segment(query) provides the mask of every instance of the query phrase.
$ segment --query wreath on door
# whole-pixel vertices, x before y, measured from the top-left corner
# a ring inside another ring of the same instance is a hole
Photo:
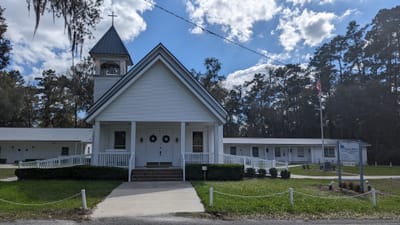
[[[164,135],[162,139],[164,143],[168,143],[170,141],[170,137],[168,135]]]
[[[157,141],[157,137],[155,135],[151,135],[149,139],[151,143],[152,142],[156,142]]]

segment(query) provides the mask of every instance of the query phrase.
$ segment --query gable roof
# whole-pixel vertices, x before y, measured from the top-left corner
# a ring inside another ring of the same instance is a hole
[[[69,141],[89,143],[92,142],[92,128],[0,128],[0,141],[64,141],[69,142]]]
[[[90,55],[100,54],[101,55],[110,55],[127,56],[129,59],[130,64],[133,65],[133,63],[129,53],[126,48],[117,32],[114,27],[115,26],[111,26],[108,31],[104,34],[91,50],[89,52]]]
[[[173,55],[163,44],[159,43],[156,47],[152,49],[149,53],[118,81],[108,90],[90,107],[86,121],[90,122],[110,104],[112,100],[120,95],[142,75],[148,70],[151,65],[160,60],[171,70],[173,74],[177,76],[180,81],[202,102],[221,123],[225,123],[227,114],[224,108],[210,94]]]

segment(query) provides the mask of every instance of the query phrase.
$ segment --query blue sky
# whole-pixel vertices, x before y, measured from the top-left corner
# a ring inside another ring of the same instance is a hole
[[[364,25],[372,20],[378,11],[383,8],[391,8],[397,5],[399,0],[320,0],[242,0],[238,1],[226,0],[194,0],[190,1],[176,0],[146,0],[104,0],[102,19],[94,32],[96,39],[87,41],[84,48],[84,56],[111,24],[111,18],[107,16],[113,10],[118,16],[115,20],[115,27],[120,34],[133,58],[136,63],[155,46],[161,41],[188,69],[204,70],[203,62],[206,57],[216,57],[222,62],[221,74],[226,75],[232,84],[237,84],[249,79],[253,73],[263,69],[266,64],[280,65],[284,63],[306,63],[317,46],[326,41],[336,34],[343,34],[348,23],[352,20],[356,20],[359,24]],[[33,38],[33,13],[29,15],[25,1],[3,0],[1,6],[6,8],[5,15],[9,26],[7,35],[13,44],[13,58],[10,68],[19,69],[28,80],[40,75],[43,69],[55,69],[62,74],[71,64],[71,57],[69,51],[69,43],[63,29],[63,22],[60,20],[53,23],[51,15],[44,16],[37,33]],[[210,30],[238,43],[246,46],[268,56],[264,57],[250,52],[209,34],[202,32],[191,25],[171,15],[148,3],[149,1],[165,8]]]

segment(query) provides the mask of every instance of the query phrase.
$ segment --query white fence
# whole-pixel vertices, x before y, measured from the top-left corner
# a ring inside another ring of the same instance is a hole
[[[220,157],[222,158],[222,162],[224,163],[231,164],[239,164],[244,165],[245,169],[248,168],[260,169],[264,169],[268,170],[270,168],[277,167],[277,162],[274,160],[268,160],[255,157],[242,156],[236,155],[225,154],[221,154]]]
[[[97,163],[97,167],[98,166],[115,167],[128,168],[130,160],[130,152],[123,151],[125,152],[101,152],[97,154],[98,159]]]
[[[19,168],[52,168],[69,167],[79,165],[90,165],[90,154],[85,154],[87,155],[81,155],[63,156],[56,158],[49,159],[45,160],[39,160],[28,162],[19,162]]]
[[[185,152],[185,160],[186,164],[207,164],[210,162],[209,159],[209,153],[207,152]]]

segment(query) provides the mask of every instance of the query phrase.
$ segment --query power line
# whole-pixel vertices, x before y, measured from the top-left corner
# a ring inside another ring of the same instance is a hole
[[[163,7],[154,2],[154,4],[149,0],[143,0],[146,2],[161,10],[166,13],[171,15],[195,27],[199,28],[203,31],[209,34],[226,41],[237,46],[250,52],[256,54],[269,60],[283,65],[286,65],[287,63],[274,59],[268,56],[248,47],[235,41],[225,37],[213,31],[193,22]]]

